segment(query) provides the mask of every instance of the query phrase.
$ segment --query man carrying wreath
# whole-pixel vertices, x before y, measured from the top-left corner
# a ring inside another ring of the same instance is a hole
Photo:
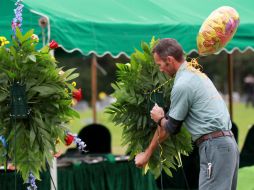
[[[175,39],[166,38],[161,40],[154,48],[152,53],[156,64],[159,66],[160,71],[165,73],[172,77],[175,76],[174,83],[171,94],[171,102],[169,111],[165,114],[163,109],[156,104],[150,112],[151,117],[158,126],[153,138],[145,151],[138,154],[135,158],[135,163],[137,167],[143,167],[148,163],[149,159],[158,145],[171,135],[177,134],[180,131],[183,121],[192,136],[192,140],[196,143],[199,148],[200,163],[199,186],[199,190],[235,190],[237,185],[237,175],[239,164],[239,151],[231,129],[232,125],[227,108],[222,98],[209,78],[203,73],[186,62],[184,57],[183,50],[179,43]]]

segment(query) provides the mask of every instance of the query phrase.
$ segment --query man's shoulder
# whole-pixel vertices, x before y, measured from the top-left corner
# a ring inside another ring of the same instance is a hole
[[[192,84],[196,84],[199,80],[198,76],[196,75],[198,74],[196,74],[191,71],[186,70],[180,73],[182,74],[180,75],[179,76],[175,82],[174,84],[178,86],[179,85],[181,85],[188,86]]]
[[[183,80],[177,80],[174,84],[173,88],[172,89],[173,92],[183,92],[191,90],[191,88],[192,84],[189,82],[187,81],[190,81],[185,78],[181,79]]]
[[[199,72],[187,71],[189,70],[182,72],[180,76],[178,78],[174,83],[173,89],[171,89],[175,92],[194,92],[201,89],[206,86],[208,86],[204,84],[209,83],[210,85],[209,78],[203,73]]]

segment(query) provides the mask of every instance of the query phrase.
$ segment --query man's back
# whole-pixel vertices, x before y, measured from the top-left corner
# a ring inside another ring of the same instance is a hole
[[[211,81],[206,75],[194,69],[191,69],[185,62],[179,69],[176,75],[174,86],[172,90],[171,99],[171,106],[169,116],[177,120],[184,120],[185,124],[192,135],[194,141],[201,136],[208,133],[219,130],[227,130],[231,129],[231,125],[230,118],[227,108],[223,100]]]

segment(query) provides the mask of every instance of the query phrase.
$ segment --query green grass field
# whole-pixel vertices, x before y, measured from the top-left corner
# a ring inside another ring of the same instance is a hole
[[[235,103],[233,106],[233,119],[235,123],[236,123],[238,127],[239,137],[238,136],[239,141],[239,145],[240,149],[242,148],[245,138],[249,128],[253,123],[254,125],[254,108],[250,107],[246,108],[244,104],[239,103]],[[100,112],[97,112],[97,123],[103,124],[105,126],[110,130],[112,138],[112,153],[117,155],[126,153],[125,152],[126,148],[121,146],[121,138],[122,132],[121,127],[117,126],[113,126],[115,125],[109,120],[110,116],[102,111],[98,111]],[[71,123],[72,128],[70,129],[74,133],[78,133],[81,128],[89,124],[91,124],[92,120],[92,110],[85,110],[87,111],[80,112],[80,119],[73,120]],[[65,152],[66,148],[63,144],[60,148],[63,152],[64,150]]]
[[[246,107],[244,104],[240,103],[235,103],[233,106],[233,119],[236,124],[238,126],[238,130],[239,136],[238,135],[239,144],[238,142],[240,149],[241,149],[243,145],[245,138],[249,129],[254,123],[254,108],[252,107]]]

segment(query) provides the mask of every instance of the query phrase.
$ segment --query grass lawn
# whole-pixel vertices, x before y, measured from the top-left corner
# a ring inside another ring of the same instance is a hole
[[[240,149],[242,148],[245,138],[249,129],[254,123],[254,108],[250,106],[251,107],[247,107],[242,103],[234,103],[233,108],[233,119],[234,121],[238,127],[238,134],[239,132],[238,141],[240,142],[238,142]]]
[[[240,103],[235,103],[233,106],[233,119],[236,124],[238,127],[238,131],[239,135],[238,137],[239,143],[239,147],[242,148],[245,138],[249,128],[253,123],[254,125],[254,108],[250,107],[246,108],[244,104]],[[126,153],[125,152],[126,148],[121,146],[121,136],[122,132],[121,127],[117,126],[116,126],[111,122],[109,118],[110,116],[102,111],[98,111],[97,114],[97,123],[99,123],[105,126],[110,130],[112,139],[112,153],[117,155]],[[81,128],[87,125],[92,123],[92,110],[90,109],[79,113],[81,114],[80,115],[80,119],[73,120],[71,123],[72,128],[70,129],[74,133],[78,133]],[[64,151],[68,148],[61,144],[60,148],[63,152]]]

